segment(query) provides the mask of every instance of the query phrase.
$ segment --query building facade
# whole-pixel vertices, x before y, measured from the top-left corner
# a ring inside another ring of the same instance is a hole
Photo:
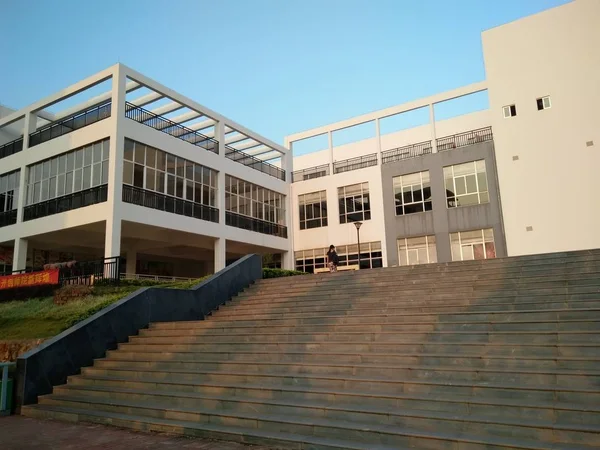
[[[595,106],[600,98],[600,58],[596,43],[600,41],[600,2],[592,0],[575,1],[482,33],[487,80],[479,83],[285,137],[288,149],[308,139],[322,137],[325,149],[294,158],[293,183],[291,187],[292,221],[296,268],[311,271],[324,266],[326,248],[333,243],[343,251],[342,265],[358,262],[356,221],[360,221],[361,268],[501,257],[600,247],[600,213],[595,196],[600,190],[600,179],[592,174],[600,165],[598,149],[600,114]],[[446,102],[487,91],[489,109],[445,120],[436,120],[436,107]],[[382,121],[419,110],[428,112],[429,122],[423,125],[387,134],[382,133]],[[355,128],[371,127],[372,136],[349,144],[335,145],[334,134]]]
[[[279,254],[283,265],[291,265],[291,240],[288,232],[289,214],[289,174],[292,162],[290,153],[281,146],[123,65],[118,64],[17,112],[3,109],[0,124],[0,242],[3,269],[20,270],[58,261],[122,257],[126,260],[124,273],[194,277],[212,273],[246,253]],[[54,105],[75,100],[77,96],[107,84],[109,90],[58,112],[50,112]]]

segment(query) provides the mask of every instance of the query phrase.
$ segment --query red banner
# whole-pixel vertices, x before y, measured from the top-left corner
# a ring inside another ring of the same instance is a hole
[[[11,275],[9,276],[0,276],[0,290],[10,289],[24,287],[44,285],[54,285],[59,284],[59,270],[57,269],[43,271]]]

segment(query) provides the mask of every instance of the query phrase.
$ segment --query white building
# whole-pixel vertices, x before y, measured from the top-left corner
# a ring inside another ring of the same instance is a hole
[[[600,0],[577,0],[565,5],[484,32],[482,36],[487,79],[476,84],[288,136],[285,143],[288,148],[305,139],[323,136],[327,149],[294,158],[292,193],[292,226],[297,268],[311,271],[324,265],[324,251],[332,243],[353,262],[357,263],[357,233],[352,221],[360,220],[361,267],[370,267],[530,254],[600,247],[600,212],[595,195],[600,191],[600,178],[594,174],[600,166],[600,110],[600,50]],[[486,91],[490,109],[436,122],[436,104]],[[383,120],[421,109],[428,110],[429,124],[389,134],[380,133]],[[371,127],[373,137],[345,145],[335,145],[333,134],[354,127]]]
[[[283,263],[291,266],[291,242],[287,230],[290,211],[287,205],[291,156],[285,148],[124,66],[118,64],[14,113],[4,108],[0,117],[0,246],[3,250],[0,256],[5,269],[20,270],[58,261],[126,257],[126,273],[180,276],[199,276],[225,267],[226,262],[251,252],[283,255]],[[87,101],[51,114],[48,110],[59,102],[71,101],[87,93]],[[108,91],[91,97],[89,93],[104,85],[109,85]]]

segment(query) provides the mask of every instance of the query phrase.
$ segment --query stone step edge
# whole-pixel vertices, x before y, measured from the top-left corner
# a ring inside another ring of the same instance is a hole
[[[205,360],[196,362],[198,364],[231,364],[259,366],[288,366],[297,365],[315,367],[320,367],[370,369],[382,369],[391,370],[398,369],[421,370],[425,371],[429,370],[453,372],[475,372],[521,374],[550,375],[581,376],[600,376],[600,370],[596,371],[590,371],[582,369],[571,370],[565,369],[534,369],[522,368],[506,369],[500,368],[496,369],[487,367],[483,368],[459,366],[425,365],[406,365],[398,364],[390,365],[368,364],[344,364],[303,362],[299,363],[295,362],[274,362],[272,363],[260,361],[210,361]],[[175,363],[179,364],[184,363],[194,363],[193,361],[179,360],[166,360],[162,361],[150,360],[134,360],[102,358],[93,361],[98,362],[141,363]],[[110,368],[115,370],[150,371],[154,369],[144,369],[126,368]],[[203,373],[190,369],[185,369],[184,372],[197,373]],[[213,371],[208,372],[228,374],[230,372],[224,372],[219,370]],[[263,372],[253,372],[253,374],[260,374]]]
[[[482,382],[448,382],[414,379],[386,379],[348,378],[317,375],[302,377],[310,380],[319,379],[337,381],[348,381],[368,383],[397,384],[411,384],[455,388],[466,388],[493,389],[521,391],[561,392],[566,393],[600,394],[600,389],[579,389],[568,386],[542,387],[543,386],[510,385]],[[178,381],[156,380],[157,381],[125,378],[119,376],[93,375],[82,374],[70,376],[68,380],[73,379],[126,382],[131,382],[149,384],[157,384],[175,386],[179,385],[190,386],[222,387],[240,389],[258,387],[262,390],[281,390],[288,385],[267,386],[263,385],[227,383],[215,381],[192,381],[184,380]],[[268,378],[286,378],[283,374],[271,375],[253,374],[253,376]],[[290,378],[299,378],[299,376],[286,376]],[[311,388],[305,390],[311,393]],[[247,376],[247,373],[240,376]]]
[[[429,402],[463,403],[489,406],[512,407],[534,409],[570,411],[579,411],[595,413],[600,413],[600,408],[582,404],[555,401],[551,402],[534,401],[530,399],[516,400],[501,398],[485,398],[477,397],[467,398],[459,396],[443,395],[436,394],[434,397],[410,393],[388,394],[379,393],[345,392],[322,388],[317,390],[324,395],[343,395],[351,397],[357,397],[358,401],[363,398],[375,398]],[[175,391],[145,390],[130,388],[77,385],[68,384],[56,386],[62,390],[106,392],[107,393],[116,392],[124,394],[147,395],[187,398],[205,400],[242,401],[252,403],[282,405],[293,405],[300,402],[296,400],[278,400],[270,398],[257,398],[234,395],[230,396],[195,392]],[[359,410],[359,407],[366,412],[371,411],[378,411],[375,407],[365,408],[363,403],[334,404],[324,403],[322,407],[326,409],[346,410],[350,411]],[[311,392],[296,387],[293,392]],[[414,410],[424,412],[431,412],[428,410]],[[304,403],[316,403],[305,400]],[[47,394],[42,397],[55,395]]]
[[[256,429],[227,427],[211,424],[201,424],[194,422],[188,422],[104,412],[60,407],[44,407],[40,405],[27,406],[27,409],[61,413],[74,416],[75,421],[79,421],[82,415],[84,422],[96,419],[102,423],[107,423],[103,418],[109,418],[111,423],[115,421],[123,426],[128,421],[134,429],[136,423],[142,423],[154,425],[154,431],[169,430],[176,428],[185,428],[197,430],[205,430],[219,433],[232,434],[246,443],[255,443],[254,437],[275,441],[299,444],[301,449],[308,448],[312,445],[330,445],[341,449],[358,450],[398,450],[396,445],[394,447],[369,444],[360,444],[338,440],[334,441],[329,438],[324,438],[279,432],[266,432]],[[487,439],[468,437],[463,434],[455,434],[427,431],[415,430],[407,428],[394,427],[395,434],[422,439],[431,439],[439,441],[462,442],[487,445],[501,445],[507,448],[534,450],[562,449],[567,450],[590,449],[594,448],[579,445],[557,444],[542,445],[538,442],[529,440],[494,436]],[[345,429],[356,430],[356,424],[352,426]],[[308,443],[309,447],[303,446]]]
[[[352,410],[337,407],[327,409],[356,412],[366,414],[390,415],[394,416],[459,422],[478,423],[485,425],[498,424],[502,425],[529,428],[539,428],[563,431],[572,431],[596,433],[600,433],[600,426],[567,423],[561,424],[556,424],[546,421],[521,418],[517,421],[504,419],[499,417],[481,416],[470,416],[454,414],[438,411],[425,411],[406,409],[399,411],[385,411],[381,412],[361,410],[356,409]],[[225,410],[162,405],[158,404],[148,404],[144,402],[123,400],[90,398],[64,395],[52,395],[45,397],[52,401],[68,401],[77,403],[100,404],[111,406],[120,406],[141,409],[196,413],[204,415],[215,415],[223,417],[233,417],[242,419],[275,421],[279,422],[281,416],[265,413],[238,412],[230,410]],[[364,427],[370,431],[377,431],[396,427],[392,425],[383,426],[368,422],[364,423],[358,422],[307,416],[306,415],[285,415],[285,419],[295,420],[312,425],[318,425],[323,422],[328,422],[346,427]],[[299,408],[320,408],[324,406],[309,406],[298,403],[289,406]]]

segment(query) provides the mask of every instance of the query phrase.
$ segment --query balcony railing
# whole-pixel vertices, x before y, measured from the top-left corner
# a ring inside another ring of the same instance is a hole
[[[382,164],[387,164],[402,160],[421,156],[432,153],[432,141],[426,141],[421,143],[404,146],[382,152]]]
[[[28,221],[68,211],[100,203],[107,201],[108,184],[99,186],[53,199],[31,205],[24,208],[24,213],[23,220]]]
[[[437,150],[440,151],[450,150],[456,148],[467,146],[487,141],[491,141],[493,138],[492,127],[486,127],[484,128],[478,129],[437,139]]]
[[[219,210],[213,207],[173,197],[128,185],[123,185],[123,191],[122,198],[123,202],[158,210],[212,222],[218,223],[219,217]]]
[[[372,154],[366,155],[336,162],[334,162],[333,168],[334,174],[361,169],[364,168],[377,165],[377,152]]]
[[[6,211],[4,212],[0,212],[0,227],[3,227],[15,224],[17,221],[17,209],[13,209],[13,210]]]
[[[226,225],[238,228],[283,238],[287,238],[287,227],[277,224],[261,220],[227,211],[226,212]]]
[[[286,180],[286,175],[284,170],[280,168],[262,160],[226,145],[226,156],[227,158],[251,168],[259,171],[284,181]]]
[[[127,101],[125,114],[127,118],[165,133],[194,145],[205,149],[214,153],[218,153],[218,141],[208,137],[199,132],[186,127],[182,125],[160,116],[128,102]]]
[[[22,151],[23,149],[23,136],[13,141],[0,145],[0,159],[4,158]]]
[[[330,175],[330,168],[329,164],[324,164],[326,165],[317,166],[293,172],[292,177],[292,182],[296,182],[313,179]]]
[[[109,102],[94,107],[82,112],[79,112],[69,117],[42,127],[30,134],[29,141],[29,147],[31,147],[77,130],[102,120],[111,116],[111,103]]]

